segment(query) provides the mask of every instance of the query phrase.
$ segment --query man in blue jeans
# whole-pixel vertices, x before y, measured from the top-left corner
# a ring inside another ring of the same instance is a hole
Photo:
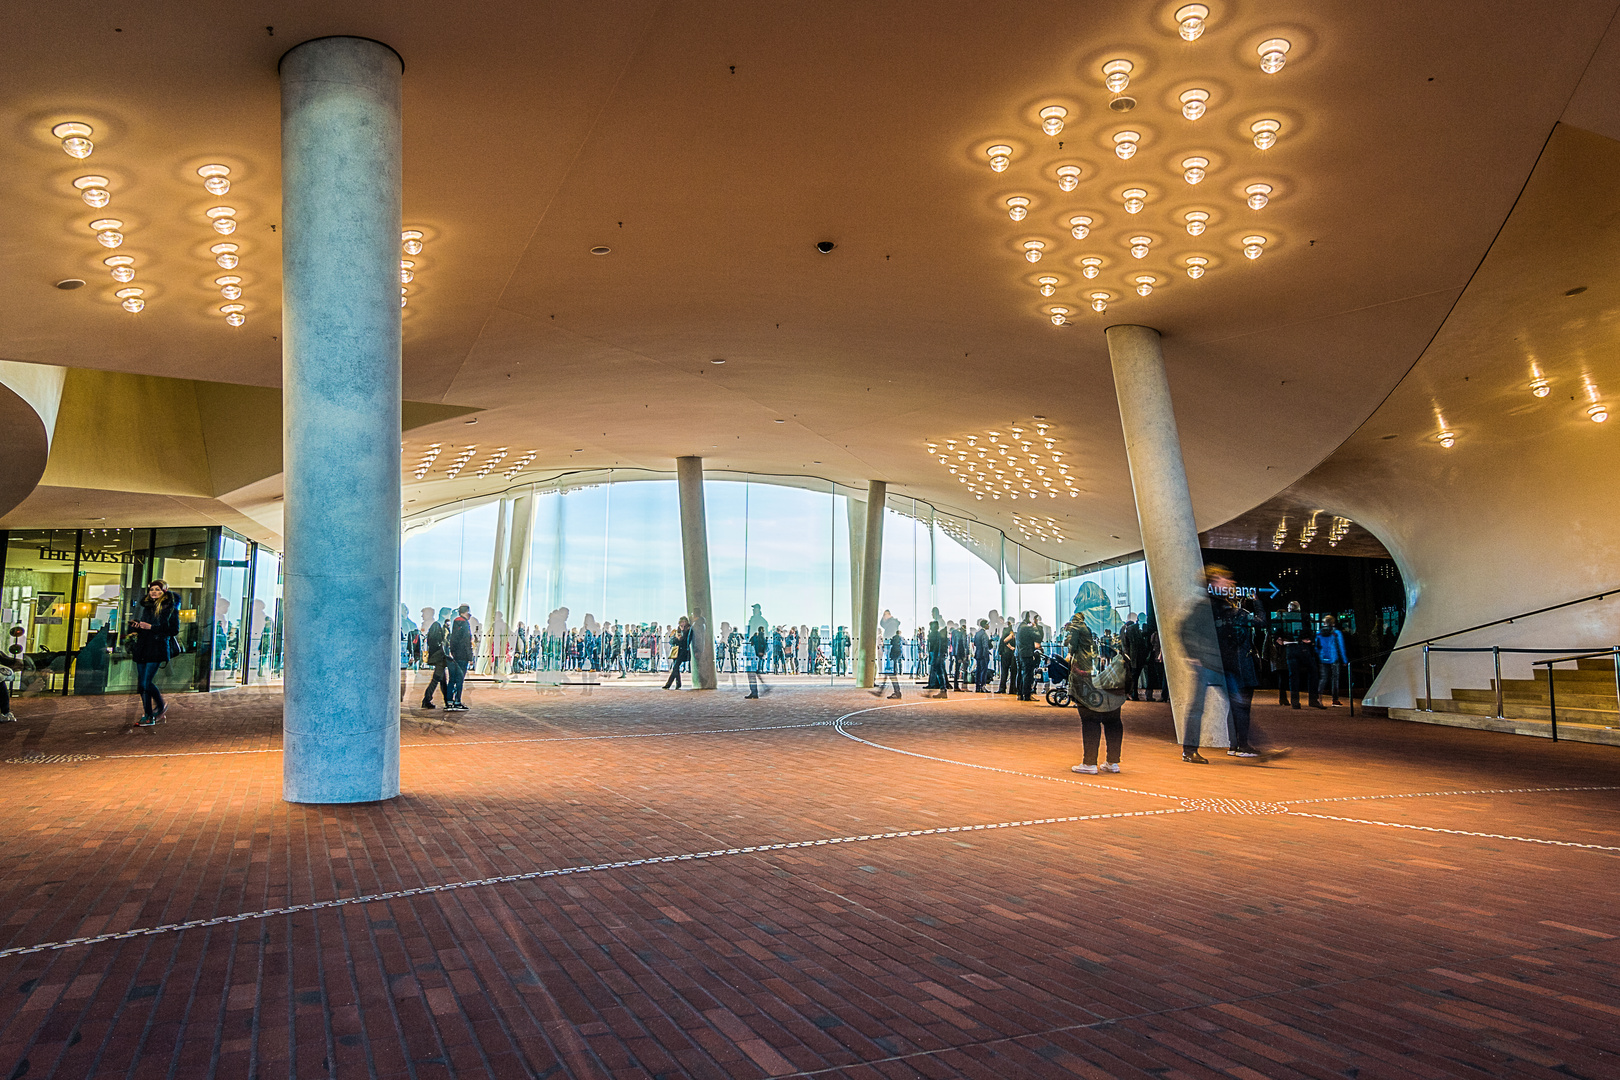
[[[1339,696],[1339,687],[1348,659],[1344,634],[1339,630],[1334,616],[1328,614],[1322,618],[1320,631],[1315,638],[1319,668],[1318,699],[1331,693],[1333,706],[1342,706]]]
[[[465,676],[473,658],[473,649],[469,617],[470,607],[463,603],[458,609],[458,613],[451,625],[448,642],[448,702],[445,707],[447,711],[467,711],[461,699]]]

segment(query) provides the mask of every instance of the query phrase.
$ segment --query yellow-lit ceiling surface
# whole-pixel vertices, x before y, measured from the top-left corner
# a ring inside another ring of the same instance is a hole
[[[1201,528],[1258,505],[1305,473],[1358,427],[1422,353],[1499,229],[1616,10],[1609,0],[1561,5],[1558,19],[1519,3],[1432,3],[1385,10],[1354,3],[1213,4],[1205,34],[1183,42],[1166,5],[830,3],[792,10],[745,4],[268,4],[249,10],[160,2],[117,17],[90,3],[12,6],[0,42],[8,91],[0,98],[0,358],[270,385],[279,382],[278,56],[298,41],[335,32],[380,38],[406,58],[406,225],[425,233],[405,317],[405,396],[481,408],[476,428],[456,419],[410,436],[407,497],[425,505],[576,467],[669,468],[673,456],[701,453],[712,468],[817,475],[852,485],[870,479],[1020,533],[1023,500],[977,500],[929,454],[927,443],[1041,414],[1060,432],[1080,495],[1037,500],[1048,555],[1089,562],[1140,546],[1101,327],[1120,320],[1162,329]],[[119,218],[146,308],[123,312],[88,221]],[[246,324],[225,326],[212,243],[238,242]],[[66,157],[48,129],[67,119],[92,123],[96,152],[83,162]],[[1129,58],[1133,111],[1111,112],[1100,65]],[[1078,259],[1100,257],[1108,312],[1092,312]],[[96,211],[80,202],[73,179],[105,175],[112,203]],[[1273,36],[1291,41],[1285,68],[1264,75],[1255,46]],[[232,169],[226,197],[205,192],[196,168],[214,162]],[[1179,96],[1192,87],[1210,91],[1206,115],[1187,122]],[[233,235],[214,234],[205,211],[221,203],[237,210]],[[1251,125],[1263,117],[1281,122],[1275,147],[1256,150]],[[1060,136],[1043,134],[1039,110],[1055,103],[1069,110]],[[984,149],[1001,142],[1015,150],[1008,170],[993,173]],[[473,465],[448,481],[441,468],[472,443]],[[1142,135],[1129,161],[1112,152],[1119,130]],[[446,445],[435,469],[414,478],[424,447]],[[1208,158],[1206,178],[1186,185],[1182,162]],[[1244,204],[1253,182],[1273,187],[1262,210]],[[1188,209],[1211,214],[1203,236],[1186,233]],[[1081,167],[1075,191],[1059,190],[1057,168]],[[1144,211],[1127,215],[1121,194],[1146,190]],[[1260,259],[1243,257],[1243,236],[1268,238]],[[1006,199],[1030,198],[1028,218],[1010,221]],[[1028,239],[1047,242],[1040,264],[1022,258]],[[1094,218],[1084,241],[1068,231],[1076,214]],[[1201,280],[1186,276],[1188,256],[1210,260]],[[475,472],[501,446],[510,454],[481,478]],[[1129,254],[1135,235],[1153,239],[1146,259]],[[1045,273],[1060,278],[1052,299],[1035,291]],[[1150,297],[1132,291],[1142,273],[1157,279]],[[51,287],[68,276],[91,283],[70,293]],[[1052,325],[1051,305],[1071,308],[1067,326]],[[532,449],[536,456],[509,482],[508,467]]]

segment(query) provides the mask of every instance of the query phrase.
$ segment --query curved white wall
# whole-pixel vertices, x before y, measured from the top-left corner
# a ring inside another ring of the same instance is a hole
[[[0,430],[6,434],[0,442],[0,515],[7,513],[31,493],[43,475],[48,458],[66,373],[65,368],[0,360]]]

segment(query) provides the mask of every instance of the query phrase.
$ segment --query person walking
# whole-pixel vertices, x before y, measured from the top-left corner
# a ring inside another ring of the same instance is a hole
[[[847,658],[850,638],[845,626],[839,625],[834,635],[832,645],[833,655],[834,675],[843,676],[847,674]]]
[[[1035,658],[1036,648],[1040,641],[1040,631],[1036,626],[1034,613],[1027,610],[1015,633],[1016,682],[1019,700],[1026,701],[1033,700]]]
[[[900,674],[904,663],[905,641],[897,626],[894,633],[888,642],[887,653],[887,662],[883,665],[878,684],[872,692],[875,696],[882,697],[885,684],[892,682],[893,692],[887,696],[891,699],[900,699],[902,695],[900,681]]]
[[[1135,612],[1129,612],[1119,634],[1120,649],[1130,666],[1131,678],[1128,695],[1131,701],[1139,700],[1138,694],[1143,670],[1146,665],[1148,643]]]
[[[927,642],[929,663],[926,689],[937,691],[936,697],[946,698],[949,687],[948,662],[947,651],[949,646],[947,635],[942,629],[938,621],[930,621]]]
[[[446,631],[442,620],[434,620],[428,628],[424,636],[424,659],[433,671],[421,704],[422,709],[436,709],[432,699],[435,687],[439,687],[446,710],[452,703],[447,676]]]
[[[1016,651],[1016,624],[1009,618],[1004,623],[998,644],[999,688],[998,693],[1005,694],[1009,692],[1009,684],[1016,688],[1016,680],[1014,676]]]
[[[1072,766],[1072,772],[1090,775],[1120,772],[1123,731],[1120,713],[1126,695],[1103,690],[1092,682],[1092,673],[1099,656],[1098,644],[1082,614],[1077,612],[1069,622],[1065,636],[1069,667],[1069,693],[1081,717],[1084,763]],[[1099,748],[1106,741],[1106,758],[1101,764],[1098,760]]]
[[[991,644],[989,632],[989,621],[981,618],[972,640],[974,670],[973,679],[975,693],[987,693],[986,685],[990,677],[990,666]]]
[[[1212,586],[1210,599],[1225,678],[1230,720],[1230,745],[1227,755],[1242,758],[1257,758],[1264,755],[1251,744],[1251,711],[1253,691],[1258,682],[1255,648],[1257,622],[1252,613],[1233,597],[1235,590],[1229,571],[1219,566],[1206,567],[1206,576]]]
[[[748,642],[750,655],[745,658],[750,692],[744,699],[758,699],[762,690],[769,692],[763,676],[767,666],[770,643],[767,637],[764,623],[760,622],[755,628]],[[756,604],[756,615],[759,608]]]
[[[681,689],[681,673],[683,665],[690,662],[693,632],[689,617],[682,615],[670,635],[670,654],[671,662],[670,673],[662,689]]]
[[[461,604],[448,632],[447,658],[448,680],[447,690],[448,698],[445,707],[447,711],[468,711],[462,700],[465,678],[475,655],[469,605]]]
[[[1348,661],[1345,637],[1338,628],[1336,618],[1329,614],[1322,618],[1320,630],[1315,638],[1319,672],[1316,706],[1321,707],[1322,698],[1331,693],[1331,706],[1342,707],[1339,695],[1339,686]]]
[[[131,622],[135,639],[130,650],[137,671],[137,684],[143,707],[143,715],[138,726],[150,727],[162,721],[167,713],[166,702],[155,684],[156,673],[176,654],[179,629],[178,603],[163,579],[153,579],[137,608],[136,618]]]

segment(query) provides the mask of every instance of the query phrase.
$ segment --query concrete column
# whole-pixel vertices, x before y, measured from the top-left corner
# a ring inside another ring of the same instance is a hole
[[[532,628],[534,614],[526,609],[531,543],[538,506],[533,490],[522,493],[512,501],[511,529],[508,541],[507,562],[504,599],[506,619],[510,631],[514,634],[520,611]]]
[[[688,614],[694,626],[692,668],[692,683],[695,689],[713,690],[717,685],[714,642],[714,628],[703,480],[702,457],[689,456],[676,459],[682,538],[682,549]]]
[[[1203,565],[1159,334],[1154,328],[1118,324],[1106,330],[1148,574],[1151,581],[1174,720],[1181,744],[1217,747],[1229,746],[1229,729],[1223,669],[1203,572]]]
[[[860,607],[858,647],[856,653],[856,686],[870,688],[876,684],[878,661],[882,645],[879,640],[879,595],[886,486],[886,481],[869,481],[863,549],[863,562],[860,585]]]
[[[483,640],[478,643],[481,656],[501,656],[503,643],[495,642],[498,613],[503,623],[509,615],[503,609],[507,546],[507,525],[510,509],[509,500],[502,498],[497,505],[497,525],[491,560],[490,579],[482,625],[483,629]],[[498,674],[493,663],[487,673],[493,675]]]
[[[849,572],[851,595],[851,613],[848,631],[850,638],[850,663],[854,663],[854,656],[860,637],[861,613],[861,581],[864,564],[864,551],[867,502],[850,496],[846,501],[846,511],[849,539]]]
[[[401,501],[401,349],[399,273],[401,214],[401,59],[391,48],[366,38],[326,37],[300,44],[282,57],[283,430],[285,481],[285,613],[284,799],[301,803],[347,803],[390,799],[399,793],[398,613]]]

